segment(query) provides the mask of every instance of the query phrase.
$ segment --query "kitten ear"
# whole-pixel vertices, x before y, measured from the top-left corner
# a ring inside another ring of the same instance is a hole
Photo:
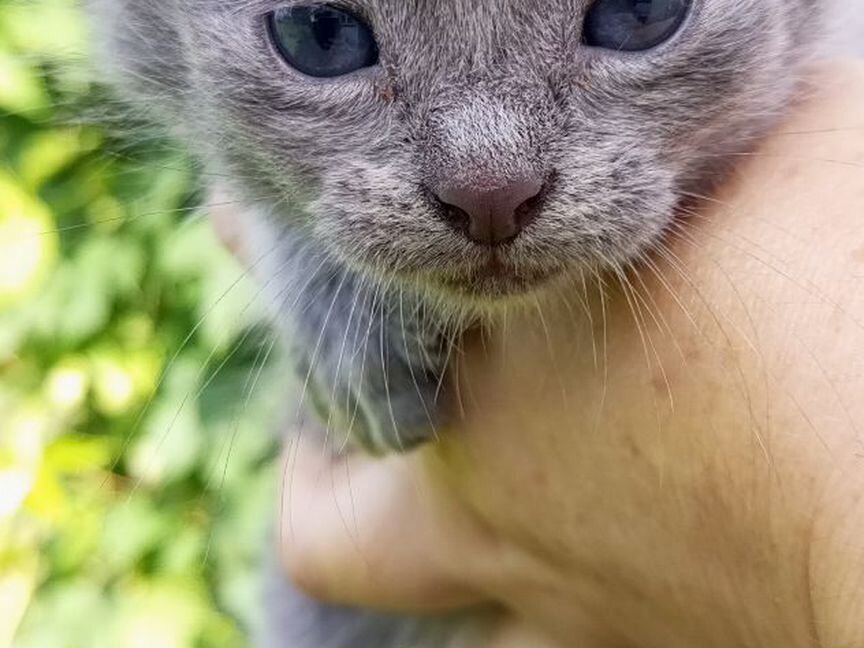
[[[105,80],[117,89],[127,98],[160,121],[177,118],[182,113],[188,72],[181,35],[177,27],[175,0],[85,0],[85,8],[93,28],[96,64],[100,73],[109,75]]]

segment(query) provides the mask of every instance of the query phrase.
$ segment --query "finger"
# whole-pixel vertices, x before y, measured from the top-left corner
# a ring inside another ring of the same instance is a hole
[[[364,457],[332,458],[318,445],[299,436],[288,451],[284,466],[280,528],[283,563],[295,582],[314,597],[327,602],[405,612],[432,612],[480,603],[478,594],[470,588],[466,563],[471,555],[467,520],[429,480],[423,481],[423,464],[417,457],[376,460]]]

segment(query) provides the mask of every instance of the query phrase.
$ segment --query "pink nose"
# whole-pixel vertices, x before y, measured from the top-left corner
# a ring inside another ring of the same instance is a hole
[[[543,188],[543,183],[540,179],[531,178],[513,181],[500,188],[489,190],[466,187],[449,187],[440,189],[435,193],[448,210],[448,220],[476,243],[487,246],[497,246],[514,240],[522,230],[536,215],[530,201],[539,195]]]

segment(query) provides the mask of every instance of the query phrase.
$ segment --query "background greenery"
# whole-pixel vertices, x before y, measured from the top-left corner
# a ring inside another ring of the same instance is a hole
[[[91,82],[82,58],[88,37],[73,0],[0,0],[0,648],[226,648],[245,645],[244,630],[254,618],[257,557],[272,503],[275,444],[267,425],[277,394],[259,387],[275,382],[259,370],[271,353],[270,338],[260,325],[255,289],[242,278],[242,270],[218,247],[198,209],[195,170],[173,147],[112,116],[114,104]]]

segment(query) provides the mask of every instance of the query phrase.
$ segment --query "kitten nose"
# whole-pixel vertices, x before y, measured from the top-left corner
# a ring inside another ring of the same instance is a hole
[[[442,188],[435,193],[447,209],[449,221],[458,229],[466,234],[472,241],[485,246],[497,246],[514,240],[537,213],[530,202],[540,194],[544,184],[540,179],[528,178],[512,181],[499,188],[490,190],[473,188],[467,186]]]

